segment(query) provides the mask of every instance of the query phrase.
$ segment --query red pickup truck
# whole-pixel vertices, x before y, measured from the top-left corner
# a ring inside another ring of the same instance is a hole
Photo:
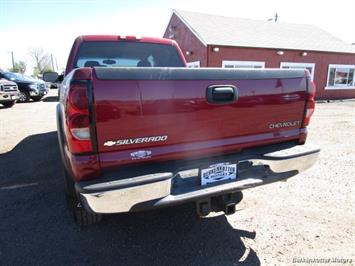
[[[65,184],[68,199],[76,221],[80,226],[98,222],[104,214],[145,210],[196,201],[197,212],[202,216],[221,211],[230,214],[235,213],[235,205],[242,200],[242,190],[290,178],[313,165],[320,151],[317,147],[306,145],[307,126],[314,111],[315,87],[306,70],[257,69],[227,69],[213,68],[187,69],[183,54],[175,41],[155,38],[138,38],[131,36],[81,36],[76,39],[70,54],[60,90],[60,99],[57,108],[58,139],[65,171]],[[54,82],[63,79],[55,72],[44,74],[45,81]]]

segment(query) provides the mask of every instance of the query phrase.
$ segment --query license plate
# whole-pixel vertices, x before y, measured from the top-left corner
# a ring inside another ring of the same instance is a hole
[[[201,169],[201,185],[205,185],[217,182],[219,182],[227,180],[231,180],[236,179],[237,175],[237,164],[223,163],[218,163],[220,164],[215,164],[208,167],[209,168]]]

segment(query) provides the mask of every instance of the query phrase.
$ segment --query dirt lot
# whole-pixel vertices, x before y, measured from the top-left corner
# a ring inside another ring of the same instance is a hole
[[[322,149],[319,161],[313,168],[285,183],[278,183],[246,191],[238,212],[230,217],[218,214],[199,220],[195,216],[193,207],[189,205],[157,211],[109,216],[100,224],[81,231],[75,226],[66,210],[62,188],[61,165],[56,141],[55,120],[56,91],[52,90],[50,95],[41,102],[35,103],[18,104],[10,109],[0,108],[0,265],[67,264],[83,265],[112,264],[217,265],[259,265],[293,265],[303,259],[339,259],[331,265],[343,265],[341,259],[355,260],[355,164],[355,101],[324,103],[317,104],[317,110],[313,118],[308,141],[319,145]]]

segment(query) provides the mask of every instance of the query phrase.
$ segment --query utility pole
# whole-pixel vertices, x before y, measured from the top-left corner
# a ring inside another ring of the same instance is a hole
[[[58,65],[57,58],[55,58],[56,65],[56,69],[58,72]]]
[[[279,15],[278,17],[278,13],[275,13],[274,17],[267,19],[268,22],[275,21],[273,22],[277,22]]]
[[[56,71],[54,69],[54,65],[53,56],[51,53],[51,59],[52,71]]]
[[[14,70],[15,68],[15,64],[13,51],[11,51],[12,60],[12,64]]]

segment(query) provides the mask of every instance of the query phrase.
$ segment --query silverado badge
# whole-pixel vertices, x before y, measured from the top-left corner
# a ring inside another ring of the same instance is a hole
[[[148,143],[153,142],[157,142],[166,141],[168,138],[168,136],[164,135],[160,136],[158,136],[144,137],[127,139],[115,140],[111,140],[104,142],[104,146],[108,147],[115,146],[125,145],[136,144]]]

